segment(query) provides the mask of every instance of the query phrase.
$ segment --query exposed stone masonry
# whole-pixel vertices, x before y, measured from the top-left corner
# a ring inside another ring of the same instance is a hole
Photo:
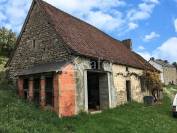
[[[15,77],[19,71],[19,70],[24,69],[26,69],[34,65],[39,64],[43,64],[49,62],[57,62],[59,61],[68,60],[70,57],[66,49],[61,41],[57,39],[58,37],[51,25],[47,22],[47,18],[36,4],[34,8],[31,13],[30,18],[22,35],[20,42],[10,63],[9,68],[9,76],[11,79],[15,79]],[[36,45],[34,49],[33,45],[33,40],[35,40]]]

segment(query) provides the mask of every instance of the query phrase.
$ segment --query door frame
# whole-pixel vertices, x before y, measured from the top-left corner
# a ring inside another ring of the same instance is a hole
[[[98,71],[88,69],[84,70],[83,74],[84,78],[84,79],[83,83],[84,81],[84,95],[85,99],[84,97],[85,102],[84,100],[85,106],[85,112],[88,112],[88,84],[87,79],[88,81],[87,77],[87,73],[90,72],[101,73],[105,73],[108,77],[108,89],[109,103],[109,108],[111,108],[111,92],[110,77],[110,72],[106,71]]]
[[[126,90],[127,96],[126,94],[127,98],[127,102],[131,102],[132,101],[131,88],[131,80],[126,80]]]

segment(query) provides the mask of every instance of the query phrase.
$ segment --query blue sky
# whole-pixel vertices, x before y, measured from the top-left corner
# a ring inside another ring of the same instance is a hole
[[[141,55],[148,60],[152,56],[156,58],[166,59],[172,62],[177,61],[177,0],[44,0],[55,6],[95,26],[118,40],[122,40],[127,38],[131,38],[133,42],[133,50],[137,52]],[[0,0],[0,26],[4,26],[18,33],[20,30],[29,9],[31,2],[30,0]]]

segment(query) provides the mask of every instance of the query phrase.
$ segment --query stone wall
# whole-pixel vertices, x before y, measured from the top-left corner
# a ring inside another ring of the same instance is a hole
[[[36,64],[41,64],[49,62],[57,62],[62,60],[67,60],[71,57],[68,54],[68,53],[61,40],[55,33],[54,29],[52,29],[51,24],[47,22],[47,18],[43,13],[38,6],[39,5],[34,5],[33,9],[29,17],[29,20],[22,34],[21,39],[13,57],[11,61],[8,70],[9,68],[9,74],[10,78],[14,79],[17,73],[22,69],[26,69]],[[35,40],[35,48],[33,45],[33,40]]]
[[[128,69],[129,73],[134,73],[130,76],[126,77],[127,72],[126,70],[126,66],[118,65],[107,62],[103,62],[103,67],[105,72],[107,72],[108,88],[110,93],[109,94],[109,107],[112,108],[117,106],[118,105],[123,104],[127,102],[126,85],[126,80],[130,80],[131,82],[131,96],[133,101],[142,102],[143,102],[143,97],[146,95],[150,95],[149,91],[142,91],[139,76],[141,76],[143,74],[143,70],[133,68],[129,67]],[[74,60],[76,77],[76,95],[77,107],[76,112],[84,111],[88,111],[86,109],[86,104],[87,102],[85,98],[87,85],[87,70],[91,69],[89,59],[79,57]],[[122,73],[123,75],[119,74]]]
[[[87,87],[87,70],[90,70],[91,68],[90,63],[88,58],[77,57],[74,61],[75,66],[76,84],[76,99],[77,107],[76,111],[77,113],[83,111],[88,111],[87,108],[87,101],[84,100],[88,100],[84,97],[88,94],[86,93]],[[113,81],[112,70],[112,64],[108,62],[103,62],[103,68],[104,70],[107,74],[108,88],[110,93],[109,94],[109,107],[111,108],[116,107],[116,92]]]
[[[86,82],[87,80],[86,69],[90,69],[90,67],[89,60],[88,60],[84,58],[77,57],[74,61],[75,67],[76,88],[77,88],[76,91],[76,104],[77,102],[76,112],[78,113],[83,111],[87,111],[86,108],[85,101],[86,103],[85,98],[85,89],[87,86]]]
[[[165,85],[169,85],[167,84],[174,82],[172,83],[177,84],[177,72],[175,67],[163,67],[163,71],[164,81]]]
[[[177,71],[175,67],[171,66],[164,66],[160,65],[154,61],[152,60],[150,60],[149,63],[155,67],[155,68],[161,72],[160,75],[161,82],[165,84],[165,85],[169,85],[167,84],[174,82],[172,83],[177,84]]]
[[[140,76],[143,74],[143,70],[132,68],[128,67],[128,71],[125,69],[127,69],[126,66],[118,65],[113,65],[113,76],[114,84],[116,89],[117,99],[117,105],[123,104],[127,102],[127,98],[126,85],[126,80],[129,80],[131,83],[131,97],[133,101],[142,102],[143,102],[143,98],[145,95],[149,95],[149,92],[142,92],[141,87],[140,79],[137,77]],[[130,75],[127,74],[130,73]]]

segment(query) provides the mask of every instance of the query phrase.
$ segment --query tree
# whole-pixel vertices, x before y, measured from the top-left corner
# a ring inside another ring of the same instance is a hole
[[[6,29],[8,28],[3,27],[1,28],[0,29],[0,55],[6,56],[8,57],[14,48],[17,38],[16,33],[11,30]]]
[[[160,77],[159,73],[154,71],[155,72],[151,71],[144,71],[144,74],[140,77],[146,81],[146,86],[147,88],[151,93],[154,98],[155,103],[156,102],[160,100],[160,91],[164,90],[162,89],[163,87],[161,86],[163,86],[160,80],[159,75]]]

